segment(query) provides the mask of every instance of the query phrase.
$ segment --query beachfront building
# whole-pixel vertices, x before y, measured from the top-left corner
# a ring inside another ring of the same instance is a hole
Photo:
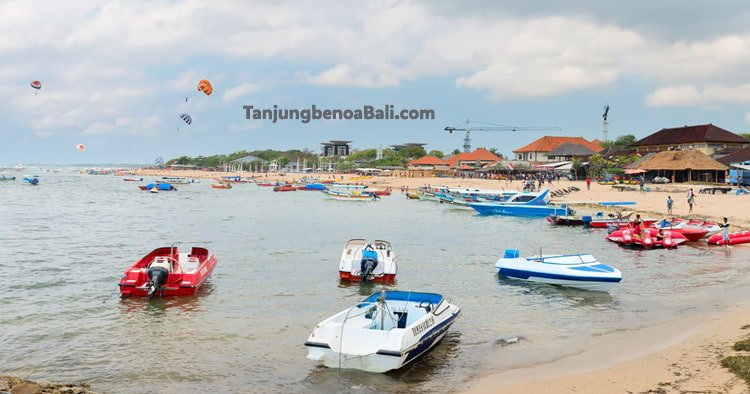
[[[420,158],[410,161],[406,164],[408,169],[413,170],[448,170],[449,164],[445,161],[435,156],[424,156]]]
[[[588,160],[588,158],[597,152],[587,147],[580,144],[569,143],[565,143],[546,153],[546,155],[549,161],[563,162],[564,161],[570,161],[575,158],[584,160]]]
[[[419,147],[423,149],[428,144],[426,143],[403,143],[405,144],[390,145],[394,152],[397,152],[402,149],[412,147]]]
[[[658,176],[670,178],[673,182],[703,182],[716,183],[725,181],[727,166],[713,159],[704,153],[698,150],[670,150],[666,151],[648,153],[639,160],[625,167],[628,169],[637,169],[647,171],[646,178],[652,178]]]
[[[321,143],[322,147],[322,151],[321,156],[325,157],[338,156],[348,156],[352,152],[349,144],[353,141],[333,140],[330,141]]]
[[[571,137],[545,136],[523,147],[513,151],[517,160],[523,160],[537,162],[547,162],[556,161],[548,154],[564,144],[579,145],[584,148],[595,153],[602,150],[601,143],[599,140],[588,141],[582,137]]]
[[[449,168],[459,169],[462,166],[467,166],[471,168],[480,168],[484,166],[501,160],[500,157],[483,148],[479,148],[472,152],[464,152],[448,157],[444,161],[448,163]],[[464,171],[468,168],[464,167]]]
[[[672,150],[694,150],[699,151],[707,155],[713,155],[718,152],[724,150],[738,150],[750,146],[750,140],[746,138],[723,129],[712,124],[706,124],[702,125],[687,126],[675,128],[662,129],[632,144],[636,149],[639,154]]]

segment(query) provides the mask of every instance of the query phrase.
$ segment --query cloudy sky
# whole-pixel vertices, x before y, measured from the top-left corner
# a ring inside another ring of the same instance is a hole
[[[155,157],[202,156],[260,149],[320,149],[320,142],[337,139],[350,140],[360,149],[410,142],[428,143],[427,148],[449,152],[463,145],[463,133],[447,134],[445,126],[460,126],[466,119],[498,125],[560,127],[560,131],[479,131],[472,133],[472,147],[494,147],[506,154],[546,134],[602,138],[602,108],[609,103],[609,137],[632,134],[640,138],[666,127],[712,123],[736,133],[750,132],[750,5],[743,1],[632,1],[621,3],[594,1],[475,0],[463,1],[250,1],[146,0],[112,1],[74,0],[63,2],[0,0],[0,166],[20,163],[152,163]],[[277,122],[245,119],[244,107],[305,109],[314,104],[319,108],[350,109],[391,104],[397,109],[435,109],[436,120],[314,120],[306,124],[291,119]],[[200,78],[212,81],[214,93],[207,97],[195,89]],[[192,125],[183,124],[181,113],[191,114]],[[29,85],[33,79],[43,83],[38,92]],[[86,144],[86,151],[77,151],[76,144]]]

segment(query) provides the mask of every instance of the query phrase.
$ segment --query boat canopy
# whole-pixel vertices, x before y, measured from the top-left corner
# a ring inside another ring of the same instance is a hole
[[[393,301],[402,301],[415,302],[419,303],[425,301],[432,303],[434,305],[438,305],[443,299],[443,295],[432,293],[414,292],[396,291],[386,291],[386,300]],[[363,303],[373,303],[377,302],[377,298],[381,296],[380,292],[373,294],[363,301]]]
[[[146,189],[151,189],[157,186],[157,190],[172,190],[173,186],[169,183],[153,183],[146,185]]]

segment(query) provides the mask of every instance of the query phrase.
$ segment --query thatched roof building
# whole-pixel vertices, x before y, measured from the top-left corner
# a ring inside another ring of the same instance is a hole
[[[641,162],[633,163],[632,167],[649,171],[649,176],[663,176],[670,177],[676,182],[687,182],[691,181],[708,182],[723,182],[725,177],[725,173],[728,168],[727,166],[713,159],[704,153],[696,150],[674,150],[670,151],[664,151],[653,154],[650,158],[644,158]]]

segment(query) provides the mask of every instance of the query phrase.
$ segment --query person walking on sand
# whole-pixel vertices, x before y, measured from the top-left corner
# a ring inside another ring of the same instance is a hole
[[[719,225],[723,230],[723,236],[724,246],[730,248],[731,241],[729,235],[729,225],[727,217],[723,217],[723,223],[719,224]]]
[[[586,184],[587,190],[591,191],[590,190],[591,182],[591,178],[589,177],[588,176],[586,180]]]
[[[687,200],[689,207],[689,213],[693,213],[693,205],[695,202],[695,198],[694,193],[692,188],[690,188],[687,195]]]
[[[673,213],[673,205],[674,201],[671,198],[671,196],[668,196],[667,202],[668,214],[669,215],[671,216]]]
[[[644,184],[644,180],[642,177],[639,181],[640,192],[644,194],[645,194]]]

